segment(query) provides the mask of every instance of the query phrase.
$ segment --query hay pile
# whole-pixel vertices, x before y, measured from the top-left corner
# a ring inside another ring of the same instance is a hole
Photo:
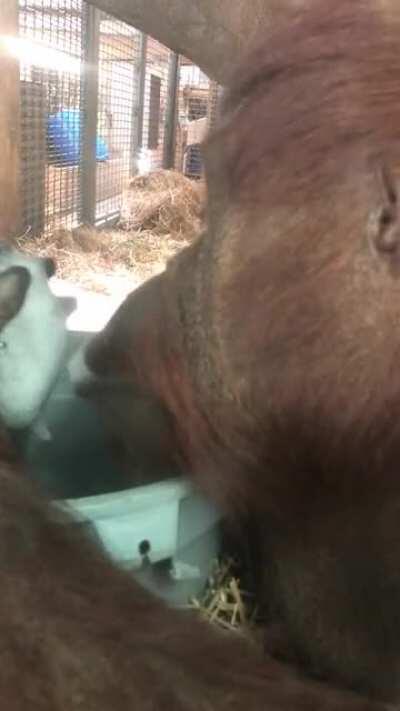
[[[173,234],[175,238],[189,240],[196,236],[200,230],[204,203],[204,184],[191,181],[180,173],[175,171],[161,170],[142,176],[137,176],[131,180],[128,189],[124,192],[120,224],[123,229],[132,230],[149,230],[158,234]]]
[[[241,634],[256,643],[260,644],[259,633],[257,626],[257,617],[258,611],[252,594],[241,589],[239,580],[233,575],[234,561],[229,558],[221,562],[215,560],[204,595],[201,599],[194,598],[191,602],[191,607],[199,611],[200,615],[213,624],[227,631]]]
[[[61,228],[35,239],[25,235],[18,240],[18,246],[26,252],[40,256],[46,255],[54,258],[58,266],[57,275],[90,290],[112,294],[111,276],[138,284],[163,270],[168,260],[195,238],[200,233],[205,192],[198,183],[194,184],[181,174],[173,171],[158,171],[147,176],[140,176],[133,179],[125,195],[121,221],[116,230],[99,230],[84,226],[72,230]]]
[[[106,278],[112,276],[137,284],[141,283],[152,276],[163,271],[168,260],[189,243],[169,236],[160,236],[149,231],[125,232],[118,230],[98,230],[88,227],[81,227],[74,230],[60,229],[51,234],[44,235],[39,238],[29,239],[23,237],[18,240],[18,247],[29,254],[53,257],[57,264],[57,276],[68,280],[82,287],[93,291],[112,294],[111,281]]]

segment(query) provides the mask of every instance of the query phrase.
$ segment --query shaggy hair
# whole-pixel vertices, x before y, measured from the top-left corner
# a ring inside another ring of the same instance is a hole
[[[384,9],[374,0],[318,0],[264,34],[258,50],[235,71],[221,123],[205,146],[209,225],[204,236],[170,264],[165,273],[131,294],[86,354],[89,366],[104,378],[122,379],[159,401],[172,427],[171,448],[177,452],[185,470],[235,517],[244,511],[257,519],[262,554],[258,565],[265,571],[262,596],[271,600],[271,615],[279,621],[287,644],[281,653],[301,666],[304,673],[390,700],[398,700],[400,649],[400,548],[398,526],[400,503],[400,328],[400,236],[398,174],[400,147],[400,10],[393,4]]]

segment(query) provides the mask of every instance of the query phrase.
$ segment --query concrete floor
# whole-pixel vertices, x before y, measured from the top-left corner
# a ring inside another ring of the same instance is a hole
[[[75,296],[78,302],[78,306],[75,312],[68,318],[67,327],[71,330],[94,332],[102,330],[111,317],[128,294],[138,285],[127,280],[118,280],[115,284],[112,295],[107,295],[86,290],[68,281],[53,277],[50,281],[50,286],[53,292],[59,296]]]

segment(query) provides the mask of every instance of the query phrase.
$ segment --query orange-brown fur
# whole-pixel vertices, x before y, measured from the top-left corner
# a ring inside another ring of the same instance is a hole
[[[305,673],[385,699],[399,701],[400,623],[400,473],[400,195],[396,179],[400,155],[400,8],[382,13],[374,0],[318,0],[272,31],[237,72],[225,105],[222,122],[205,147],[208,201],[208,228],[202,238],[172,262],[164,273],[130,295],[106,329],[88,350],[88,363],[100,376],[127,380],[159,399],[170,418],[176,437],[171,444],[194,479],[235,515],[245,512],[257,518],[265,573],[264,595],[271,601],[272,615],[283,630],[287,659],[295,660]]]
[[[64,513],[54,511],[19,471],[4,439],[1,443],[0,499],[0,699],[2,707],[8,711],[158,711],[260,711],[264,709],[311,711],[322,708],[328,711],[389,711],[389,707],[313,683],[300,681],[290,670],[271,661],[267,663],[249,644],[232,635],[219,632],[195,617],[194,612],[171,611],[136,584],[131,575],[114,567],[94,542],[84,535]]]

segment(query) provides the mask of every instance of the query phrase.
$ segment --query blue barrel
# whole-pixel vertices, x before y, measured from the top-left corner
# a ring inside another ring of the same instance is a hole
[[[80,160],[81,138],[81,112],[78,110],[63,110],[49,116],[48,115],[47,128],[48,148],[51,162],[61,163],[65,165],[78,165]],[[96,139],[96,161],[106,161],[109,157],[109,152],[108,147],[104,139],[98,136]]]

